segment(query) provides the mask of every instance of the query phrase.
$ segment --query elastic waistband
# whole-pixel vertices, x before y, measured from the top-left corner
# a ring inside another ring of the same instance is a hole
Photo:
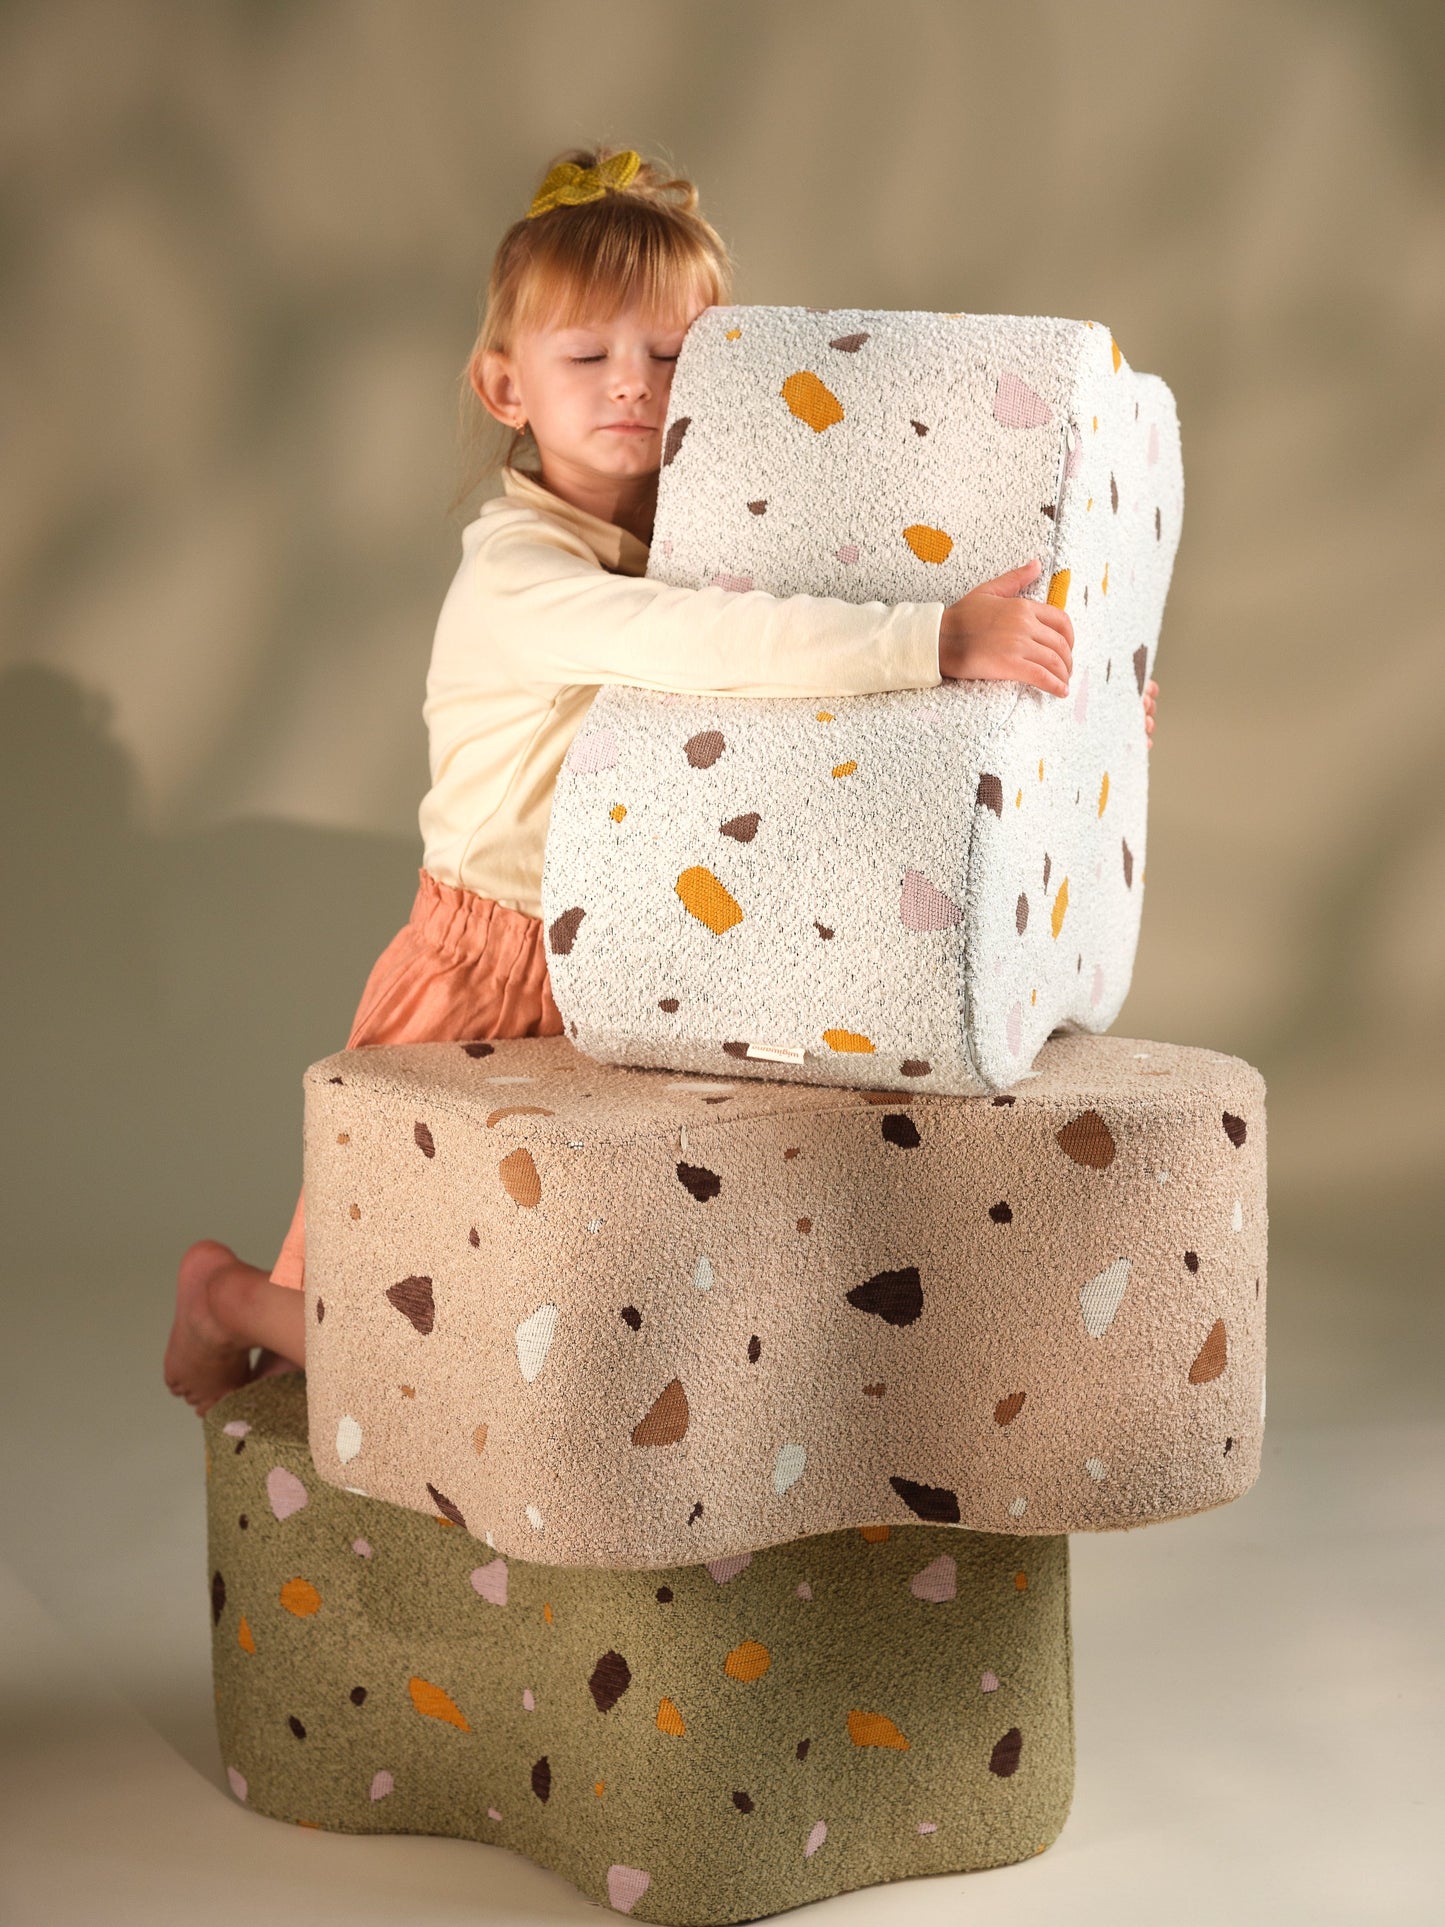
[[[418,887],[408,921],[430,946],[445,954],[474,956],[485,947],[508,953],[542,943],[542,920],[461,887],[443,883],[423,867],[418,870]]]

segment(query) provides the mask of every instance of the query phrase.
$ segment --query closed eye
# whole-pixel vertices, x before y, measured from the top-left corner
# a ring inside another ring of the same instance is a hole
[[[574,356],[568,358],[575,363],[586,363],[600,360],[606,357],[599,355],[580,357]],[[674,362],[679,358],[676,354],[666,356],[654,356],[654,359],[667,362]]]

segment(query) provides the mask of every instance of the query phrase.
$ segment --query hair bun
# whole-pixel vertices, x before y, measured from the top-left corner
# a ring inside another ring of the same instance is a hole
[[[553,158],[524,218],[530,219],[559,207],[577,206],[600,199],[610,192],[655,201],[670,197],[671,190],[681,190],[681,198],[672,203],[685,212],[694,213],[699,199],[695,185],[684,179],[667,176],[665,171],[630,148],[619,149],[603,146],[594,149],[576,148],[561,153]]]

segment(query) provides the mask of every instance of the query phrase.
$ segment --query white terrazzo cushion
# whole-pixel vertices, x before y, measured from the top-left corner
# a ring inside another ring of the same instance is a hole
[[[1179,430],[1169,388],[1129,367],[1104,325],[1058,318],[732,306],[707,309],[687,333],[674,377],[649,574],[676,584],[872,600],[948,602],[1037,554],[1044,568],[1033,594],[1067,608],[1076,632],[1070,692],[1062,699],[1025,684],[974,681],[850,698],[681,697],[617,686],[601,690],[570,752],[556,787],[542,888],[553,992],[577,1046],[603,1061],[886,1088],[903,1078],[951,1095],[1008,1088],[1057,1026],[1106,1031],[1124,1003],[1137,944],[1146,848],[1147,743],[1142,710],[1183,514]]]

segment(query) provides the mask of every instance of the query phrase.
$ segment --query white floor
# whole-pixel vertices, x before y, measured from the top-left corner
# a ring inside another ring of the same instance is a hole
[[[1142,1531],[1072,1538],[1078,1761],[1075,1806],[1057,1844],[1015,1868],[869,1889],[796,1912],[811,1927],[845,1922],[1108,1927],[1328,1927],[1335,1922],[1440,1927],[1445,1911],[1445,1429],[1419,1361],[1351,1355],[1349,1278],[1295,1274],[1293,1303],[1314,1291],[1316,1318],[1293,1313],[1274,1264],[1269,1426],[1261,1481],[1235,1506]],[[583,1922],[601,1912],[559,1878],[503,1851],[451,1840],[341,1837],[284,1826],[240,1808],[226,1793],[211,1724],[200,1427],[159,1384],[165,1280],[111,1279],[102,1303],[77,1279],[30,1280],[15,1299],[0,1376],[0,1458],[7,1470],[0,1599],[0,1918],[9,1927],[338,1924]],[[1356,1373],[1357,1399],[1332,1395]],[[1330,1421],[1354,1404],[1358,1423]]]

